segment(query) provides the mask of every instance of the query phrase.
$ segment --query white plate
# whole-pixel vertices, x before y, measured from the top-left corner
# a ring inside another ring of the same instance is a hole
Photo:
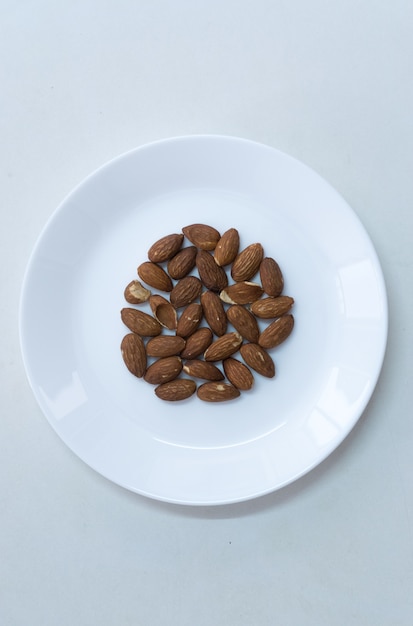
[[[325,459],[344,439],[363,412],[373,392],[382,365],[387,337],[387,302],[381,269],[373,245],[355,214],[333,188],[309,168],[275,149],[242,139],[214,136],[195,136],[167,140],[144,146],[117,158],[90,176],[63,202],[47,224],[32,254],[23,286],[20,322],[22,351],[28,378],[39,404],[53,428],[72,451],[96,471],[125,488],[156,499],[192,505],[220,504],[245,500],[271,492],[299,478]],[[222,231],[235,226],[241,234],[241,247],[259,240],[268,255],[277,258],[285,276],[285,293],[294,297],[295,330],[286,342],[272,352],[278,375],[270,380],[257,377],[255,388],[231,403],[208,404],[195,397],[179,404],[163,402],[155,397],[153,387],[129,374],[120,356],[119,343],[127,330],[120,321],[124,287],[133,278],[150,245],[160,237],[195,222],[209,223]]]

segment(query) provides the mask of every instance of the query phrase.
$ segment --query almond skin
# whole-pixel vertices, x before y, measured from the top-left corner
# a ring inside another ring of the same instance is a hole
[[[277,319],[267,326],[267,327],[261,334],[258,342],[261,347],[267,349],[273,348],[281,344],[292,332],[294,325],[294,319],[292,315],[288,314]]]
[[[238,282],[250,280],[258,271],[264,254],[263,248],[260,243],[255,243],[250,245],[240,252],[234,261],[231,270],[231,275],[234,281]]]
[[[197,254],[196,263],[200,279],[206,288],[213,291],[220,291],[228,285],[228,280],[227,275],[224,269],[215,263],[213,256],[208,252],[204,250],[200,250]]]
[[[257,321],[254,315],[243,306],[242,305],[234,304],[228,308],[226,313],[229,321],[242,336],[243,338],[252,343],[257,343],[260,333]]]
[[[179,355],[185,346],[186,341],[182,337],[171,335],[162,335],[151,338],[146,345],[146,354],[151,357],[162,358],[170,356]]]
[[[207,402],[219,402],[233,400],[240,396],[240,392],[237,388],[230,384],[222,382],[208,382],[198,386],[197,394],[200,399]]]
[[[178,280],[185,277],[192,271],[195,266],[197,252],[197,248],[194,246],[188,246],[179,251],[175,256],[170,259],[167,265],[167,272],[173,279]]]
[[[126,301],[131,304],[140,304],[147,301],[151,294],[150,290],[146,289],[139,280],[132,280],[127,286],[124,291],[124,296]]]
[[[227,330],[227,316],[221,300],[217,294],[211,291],[207,291],[201,294],[201,303],[205,319],[211,329],[217,336],[221,336],[225,334]]]
[[[188,379],[176,379],[171,381],[161,384],[155,388],[155,394],[161,399],[167,401],[179,401],[187,399],[195,393],[196,389],[196,385],[195,381]]]
[[[219,293],[220,297],[224,302],[231,304],[249,304],[260,298],[264,294],[262,287],[256,283],[245,281],[230,285]]]
[[[267,257],[262,260],[259,270],[261,283],[265,293],[269,296],[276,297],[282,294],[284,286],[284,279],[280,268],[277,262],[272,257]]]
[[[142,311],[131,308],[123,308],[121,311],[121,318],[123,322],[132,332],[142,336],[150,337],[160,335],[162,328],[159,322],[152,316]]]
[[[252,388],[254,382],[254,378],[249,368],[245,364],[238,360],[230,357],[223,361],[223,366],[225,374],[230,383],[240,390],[248,390]]]
[[[259,344],[248,343],[242,345],[240,349],[241,356],[247,365],[258,373],[268,378],[271,378],[275,376],[275,366],[271,357]]]
[[[175,308],[181,308],[195,301],[200,296],[202,289],[202,284],[198,277],[192,276],[187,276],[177,282],[171,291],[170,296],[170,301]]]
[[[175,309],[172,305],[167,299],[162,296],[158,294],[150,295],[149,302],[154,317],[158,320],[161,325],[170,330],[175,330],[177,326],[177,314]]]
[[[226,266],[233,262],[238,254],[240,241],[239,233],[235,228],[231,228],[224,233],[218,242],[214,251],[214,261],[220,266]]]
[[[193,377],[211,381],[217,381],[224,380],[224,375],[213,363],[201,360],[195,360],[187,360],[183,366],[183,371],[189,375]]]
[[[193,334],[198,327],[202,319],[203,314],[203,310],[201,304],[195,302],[188,305],[184,310],[178,320],[176,331],[176,334],[181,337],[186,338]]]
[[[287,313],[292,307],[294,303],[294,299],[288,296],[280,296],[276,297],[270,297],[259,300],[251,304],[250,309],[253,314],[259,318],[268,319],[279,317]]]
[[[149,260],[155,263],[161,263],[167,261],[177,253],[181,246],[184,238],[183,233],[179,234],[170,234],[160,239],[151,246],[148,252],[148,256]]]
[[[237,332],[231,332],[220,337],[211,344],[206,350],[204,354],[205,361],[219,361],[227,358],[238,351],[242,343],[242,336]]]
[[[131,373],[140,378],[143,377],[146,371],[147,363],[147,352],[146,354],[144,343],[142,339],[139,335],[132,333],[128,333],[123,339],[121,343],[121,353],[126,366]]]
[[[187,338],[185,347],[181,353],[181,358],[190,359],[194,359],[204,353],[208,346],[212,343],[213,339],[213,333],[208,327],[202,327],[197,330],[191,335]]]
[[[160,358],[148,367],[144,376],[145,381],[151,384],[159,384],[168,382],[176,378],[182,370],[182,360],[177,356],[169,356],[171,357]]]
[[[218,242],[221,237],[219,232],[214,228],[205,224],[193,224],[185,227],[182,230],[187,239],[198,248],[205,250],[214,250]]]
[[[171,278],[168,275],[160,266],[150,261],[148,261],[139,265],[137,269],[138,274],[142,281],[154,288],[161,291],[170,292],[173,286]]]

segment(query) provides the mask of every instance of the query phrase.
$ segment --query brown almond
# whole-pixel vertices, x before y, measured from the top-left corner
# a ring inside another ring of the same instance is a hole
[[[292,332],[294,325],[294,320],[293,315],[289,314],[281,317],[270,323],[260,335],[258,342],[261,347],[267,349],[273,348],[281,344]]]
[[[194,246],[188,246],[179,251],[177,254],[170,259],[167,265],[167,272],[173,279],[178,280],[185,277],[192,271],[195,266],[197,252],[197,248]]]
[[[172,305],[167,299],[162,296],[158,294],[150,295],[149,302],[150,306],[154,316],[159,322],[162,326],[171,330],[175,330],[177,325],[177,314],[175,309]]]
[[[225,231],[218,242],[214,251],[214,261],[220,266],[225,266],[233,262],[237,255],[239,250],[240,237],[238,231],[234,228]]]
[[[217,336],[221,336],[225,334],[227,330],[227,318],[225,310],[221,300],[217,294],[211,291],[207,291],[201,294],[201,303],[206,321],[211,329]]]
[[[158,398],[167,401],[179,401],[187,399],[195,393],[196,389],[196,385],[195,381],[188,379],[176,379],[157,386],[154,391]]]
[[[229,304],[249,304],[260,298],[264,293],[262,288],[259,284],[246,281],[241,282],[230,285],[220,292],[220,298],[225,302]]]
[[[150,261],[146,261],[139,265],[137,269],[138,274],[141,279],[144,282],[154,288],[161,291],[170,292],[173,286],[171,279],[162,267]]]
[[[219,361],[227,358],[238,351],[242,343],[242,336],[237,332],[230,332],[220,337],[211,344],[206,350],[204,354],[205,361]]]
[[[123,322],[129,329],[131,331],[141,336],[156,336],[160,334],[162,330],[160,323],[152,316],[142,311],[131,308],[123,308],[121,311],[121,318]]]
[[[162,358],[170,356],[179,355],[185,346],[185,339],[181,337],[172,335],[160,335],[150,339],[146,345],[146,354],[151,357]]]
[[[145,381],[151,384],[158,384],[165,383],[174,379],[179,375],[182,370],[182,360],[177,356],[169,356],[171,357],[160,358],[148,367],[144,376]]]
[[[196,300],[200,296],[202,289],[202,284],[199,278],[192,276],[187,276],[180,280],[179,280],[173,288],[170,294],[170,301],[175,308],[186,306]]]
[[[269,297],[258,300],[252,303],[250,307],[251,312],[256,316],[263,319],[269,319],[279,317],[287,313],[292,307],[294,303],[294,299],[288,296],[279,296],[277,297]]]
[[[198,327],[202,319],[203,314],[203,310],[201,304],[195,302],[188,305],[184,310],[178,320],[176,331],[176,334],[184,338],[189,337]]]
[[[180,234],[171,234],[161,238],[151,246],[148,252],[148,256],[149,260],[155,263],[161,263],[166,261],[173,257],[181,247],[184,237],[182,233]]]
[[[136,280],[132,280],[126,287],[124,291],[124,296],[126,301],[131,304],[140,304],[146,302],[149,298],[151,294],[151,291],[147,289],[142,285],[140,281]]]
[[[220,238],[220,233],[214,228],[205,224],[194,224],[184,227],[182,230],[187,239],[198,248],[205,250],[214,250]]]
[[[234,385],[237,389],[244,390],[248,390],[252,388],[254,382],[254,378],[249,368],[245,364],[238,360],[230,357],[223,361],[223,366],[225,374],[230,383]]]
[[[131,373],[140,378],[143,377],[146,371],[147,361],[147,356],[144,343],[142,339],[139,335],[132,333],[128,333],[123,339],[121,343],[121,353],[126,366]]]
[[[222,382],[214,382],[210,382],[204,383],[198,387],[197,394],[199,399],[208,402],[219,402],[233,400],[240,396],[240,392],[237,388],[230,384]]]
[[[183,366],[183,371],[190,376],[201,379],[213,381],[217,381],[224,380],[224,375],[213,363],[201,360],[195,360],[187,360]]]
[[[275,376],[275,366],[271,357],[260,345],[251,343],[241,345],[240,352],[243,359],[247,365],[258,373],[266,377],[271,378]]]
[[[262,245],[259,243],[253,243],[239,253],[233,263],[231,270],[231,275],[234,281],[238,282],[250,280],[257,272],[260,266],[264,253]]]
[[[272,257],[267,257],[262,260],[259,270],[261,283],[265,293],[269,296],[276,297],[282,294],[284,286],[284,279],[280,268],[277,262]]]
[[[204,250],[200,250],[197,254],[196,259],[196,264],[199,276],[202,282],[207,289],[214,291],[220,291],[228,285],[228,280],[227,275],[224,269],[215,263],[213,256],[208,252]]]
[[[202,327],[197,330],[191,335],[187,338],[185,347],[181,353],[181,358],[189,359],[193,359],[199,356],[204,353],[208,346],[212,343],[213,339],[213,334],[210,328]]]
[[[226,313],[229,321],[242,336],[243,338],[252,343],[258,342],[259,335],[260,333],[257,321],[254,315],[243,306],[238,304],[234,304],[228,308]]]

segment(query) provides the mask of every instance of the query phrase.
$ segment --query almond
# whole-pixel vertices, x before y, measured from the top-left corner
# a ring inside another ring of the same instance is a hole
[[[145,283],[158,290],[168,292],[172,290],[173,285],[171,279],[162,267],[150,261],[148,261],[139,265],[137,271],[139,276]]]
[[[167,265],[167,272],[173,279],[178,280],[185,277],[192,271],[195,266],[197,252],[197,248],[194,246],[188,246],[179,251],[177,254],[170,259]]]
[[[258,373],[266,377],[271,378],[275,376],[275,366],[273,361],[269,354],[259,345],[254,343],[248,343],[241,346],[240,351],[242,357],[246,364]]]
[[[198,277],[192,276],[187,276],[177,282],[170,294],[170,301],[175,308],[186,306],[196,300],[200,296],[202,289],[202,284]]]
[[[227,318],[224,307],[221,300],[217,294],[211,291],[206,291],[201,296],[201,302],[205,319],[211,329],[217,336],[221,336],[225,334],[227,330]]]
[[[240,237],[238,232],[235,228],[231,228],[224,233],[218,242],[214,251],[214,261],[220,266],[224,266],[233,262],[237,255],[239,250]]]
[[[135,304],[140,304],[147,301],[151,294],[150,290],[146,289],[139,280],[132,280],[127,286],[124,291],[124,295],[125,299],[128,303]]]
[[[202,319],[203,311],[201,304],[195,302],[190,304],[185,308],[180,317],[178,321],[176,330],[176,334],[184,338],[189,337],[198,327]]]
[[[245,248],[242,252],[239,253],[233,263],[231,270],[231,275],[234,281],[238,282],[250,280],[257,272],[260,266],[264,254],[262,245],[259,243],[254,243]]]
[[[147,356],[142,338],[138,335],[133,333],[128,333],[123,339],[121,343],[121,353],[126,366],[131,373],[140,378],[143,377],[146,371],[147,361]]]
[[[124,324],[133,332],[142,336],[156,336],[160,334],[162,329],[160,323],[152,316],[142,311],[131,308],[123,308],[121,311],[121,318]]]
[[[208,346],[212,343],[213,337],[212,331],[206,327],[202,327],[197,330],[191,335],[187,338],[185,347],[181,353],[181,357],[187,359],[193,359],[204,353]]]
[[[254,378],[249,368],[245,364],[238,360],[230,357],[223,361],[223,366],[225,374],[230,383],[234,385],[237,389],[244,390],[249,390],[253,386]]]
[[[228,308],[226,313],[229,321],[242,336],[245,339],[250,342],[254,343],[258,342],[259,334],[259,329],[257,321],[254,315],[241,305],[235,304]]]
[[[182,370],[182,360],[177,356],[168,356],[170,357],[160,358],[148,367],[144,376],[145,381],[151,384],[160,384],[176,379]]]
[[[242,336],[237,332],[231,332],[220,337],[211,344],[206,350],[204,354],[205,361],[216,361],[223,360],[228,357],[237,352],[242,343]]]
[[[277,262],[272,257],[267,257],[262,260],[259,270],[261,283],[264,290],[267,295],[275,297],[281,295],[284,287],[284,279],[280,268]]]
[[[177,355],[184,349],[186,343],[184,338],[172,335],[161,335],[151,338],[146,345],[146,352],[148,356],[153,357],[160,358]]]
[[[200,399],[207,402],[218,402],[231,400],[240,396],[240,392],[237,388],[230,384],[222,382],[209,382],[201,384],[197,391],[197,394]]]
[[[188,379],[176,379],[171,381],[161,384],[155,388],[155,394],[161,399],[167,401],[178,401],[187,399],[195,393],[196,389],[196,385],[195,381]]]
[[[182,233],[180,234],[174,234],[168,235],[160,239],[151,246],[148,252],[148,256],[149,260],[155,263],[161,263],[166,261],[173,257],[181,247],[184,237]]]
[[[196,264],[201,281],[207,289],[214,291],[220,291],[228,285],[228,280],[227,275],[224,269],[215,263],[213,256],[208,252],[204,250],[200,250],[197,254],[196,259]]]
[[[150,306],[154,317],[158,320],[161,325],[170,330],[175,330],[177,325],[177,314],[175,309],[169,301],[162,296],[155,294],[150,296],[149,301]]]
[[[276,297],[267,297],[252,303],[250,307],[251,312],[256,316],[263,319],[267,319],[279,317],[287,313],[292,307],[294,303],[294,299],[288,296],[280,296]]]
[[[288,314],[277,319],[267,326],[260,336],[258,342],[261,347],[267,349],[273,348],[281,344],[289,336],[293,329],[294,325],[294,319],[292,315]]]
[[[208,225],[202,224],[193,224],[183,228],[182,230],[187,239],[198,248],[205,250],[214,250],[220,238],[220,233],[214,228]]]
[[[246,282],[241,282],[230,285],[220,292],[220,298],[225,302],[231,304],[249,304],[260,298],[264,294],[262,287],[256,283],[245,281]]]
[[[183,367],[183,371],[190,376],[207,380],[213,381],[217,381],[224,380],[224,375],[213,363],[201,360],[189,360],[184,363]]]

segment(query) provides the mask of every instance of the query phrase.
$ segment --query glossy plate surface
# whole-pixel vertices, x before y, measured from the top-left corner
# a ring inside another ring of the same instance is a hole
[[[28,266],[22,292],[20,316],[21,346],[28,378],[36,398],[48,421],[71,450],[96,471],[123,487],[156,499],[193,505],[229,503],[253,498],[280,488],[311,470],[336,448],[359,419],[374,390],[382,364],[387,336],[387,304],[382,272],[372,243],[354,212],[331,186],[302,163],[272,148],[241,139],[216,136],[193,136],[162,141],[139,148],[113,160],[86,179],[58,208],[42,232]],[[152,386],[132,376],[124,366],[118,346],[127,330],[120,321],[124,287],[136,276],[136,267],[145,260],[148,247],[159,238],[196,222],[209,223],[222,232],[233,226],[240,231],[242,247],[259,240],[268,256],[276,258],[285,275],[285,293],[294,297],[295,330],[285,343],[271,352],[277,367],[276,378],[269,380],[256,376],[255,388],[231,403],[207,404],[194,397],[177,405],[156,399]]]

